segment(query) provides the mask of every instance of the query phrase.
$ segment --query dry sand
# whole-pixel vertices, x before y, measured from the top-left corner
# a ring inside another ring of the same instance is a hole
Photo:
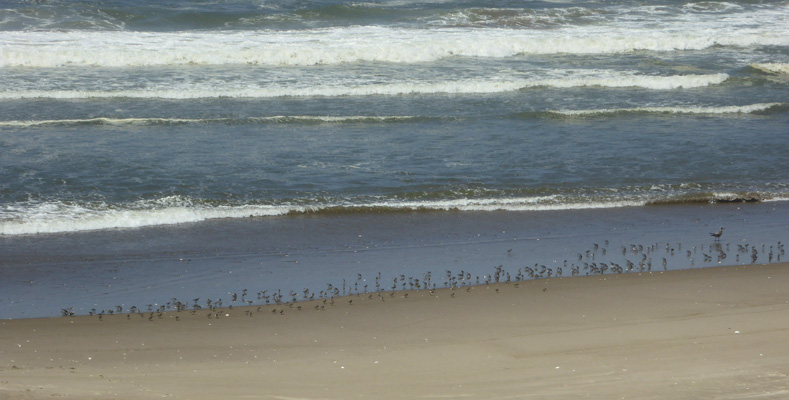
[[[82,399],[141,399],[156,398],[203,399],[397,399],[636,398],[696,399],[789,398],[789,264],[774,264],[765,266],[727,267],[659,273],[553,279],[435,291],[406,292],[335,299],[334,305],[316,302],[287,306],[240,308],[221,311],[219,320],[206,311],[137,315],[121,315],[0,321],[0,399],[32,399],[58,397]]]

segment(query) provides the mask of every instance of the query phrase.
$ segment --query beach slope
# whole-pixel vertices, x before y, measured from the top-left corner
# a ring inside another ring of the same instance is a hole
[[[774,264],[652,273],[550,279],[464,288],[363,295],[287,305],[173,312],[0,321],[0,399],[72,398],[77,399],[147,399],[151,398],[202,399],[349,399],[353,398],[396,399],[636,398],[708,399],[789,398],[789,264]]]

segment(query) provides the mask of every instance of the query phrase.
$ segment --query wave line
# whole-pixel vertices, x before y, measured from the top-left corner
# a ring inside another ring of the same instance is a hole
[[[91,125],[165,125],[221,123],[228,124],[280,123],[337,123],[360,122],[395,122],[426,118],[414,116],[303,116],[279,116],[259,117],[217,118],[121,118],[102,117],[79,119],[28,120],[0,121],[0,127],[27,127],[50,126]]]
[[[775,201],[789,199],[786,193],[759,193],[708,192],[692,194],[686,193],[663,196],[626,195],[621,197],[597,196],[538,195],[527,197],[499,198],[462,198],[438,200],[390,200],[359,202],[331,202],[316,204],[219,204],[175,196],[152,200],[140,201],[125,205],[89,204],[78,204],[56,201],[33,204],[18,204],[4,207],[4,218],[0,220],[0,236],[24,235],[114,229],[123,229],[202,222],[207,220],[313,214],[339,214],[416,212],[420,211],[451,212],[536,211],[597,209],[679,204]]]
[[[788,103],[776,102],[771,103],[761,103],[739,106],[721,106],[715,107],[693,106],[650,107],[623,108],[609,109],[567,110],[554,110],[548,112],[566,116],[582,116],[631,113],[685,114],[748,114],[761,112],[780,107],[786,106]]]
[[[129,67],[173,65],[238,65],[242,64],[290,66],[327,65],[360,62],[420,63],[461,56],[466,57],[504,58],[527,54],[612,54],[639,51],[670,51],[701,50],[716,46],[788,46],[789,38],[785,27],[771,26],[737,31],[675,28],[664,32],[642,28],[616,29],[597,31],[582,27],[567,30],[547,31],[488,28],[472,29],[454,28],[432,29],[412,29],[369,26],[319,29],[303,31],[222,31],[210,32],[48,31],[0,32],[0,67],[30,67],[51,68],[65,66]]]
[[[108,91],[94,90],[14,90],[0,91],[0,99],[9,100],[36,99],[44,98],[51,99],[129,98],[141,99],[146,98],[171,99],[242,98],[318,97],[373,96],[386,96],[436,94],[483,94],[500,93],[544,87],[555,88],[595,87],[614,88],[641,88],[649,90],[661,90],[688,89],[720,84],[730,77],[725,73],[690,75],[675,75],[667,76],[639,75],[631,73],[603,73],[592,71],[597,75],[561,78],[444,81],[438,82],[375,84],[352,86],[322,86],[298,88],[282,87],[267,87],[230,89],[215,87],[187,87],[179,89],[143,89]]]

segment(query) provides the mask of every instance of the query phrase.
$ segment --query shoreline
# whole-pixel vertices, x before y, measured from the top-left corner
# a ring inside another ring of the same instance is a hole
[[[545,292],[552,287],[572,288],[576,286],[571,280],[579,280],[578,286],[585,286],[593,282],[615,281],[619,279],[658,279],[663,275],[686,274],[695,278],[709,270],[717,271],[776,269],[789,268],[789,262],[776,262],[772,263],[713,266],[676,270],[637,271],[620,273],[590,274],[575,276],[558,276],[531,278],[522,280],[499,281],[483,283],[472,283],[426,289],[383,289],[379,291],[333,295],[316,299],[285,301],[277,303],[254,303],[245,305],[240,301],[225,305],[208,307],[192,308],[191,304],[183,303],[179,311],[174,304],[169,308],[144,309],[136,307],[132,310],[125,309],[121,312],[108,312],[112,309],[104,309],[105,313],[96,313],[84,315],[76,314],[46,317],[0,319],[0,323],[19,321],[48,321],[60,319],[96,319],[101,322],[106,321],[145,319],[150,321],[166,319],[172,320],[176,317],[199,318],[219,314],[216,319],[245,316],[250,317],[257,313],[282,315],[286,312],[315,311],[326,311],[336,306],[353,305],[391,301],[398,301],[416,298],[455,298],[466,293],[471,294],[485,292],[501,293],[505,290],[524,289],[540,289]],[[212,316],[207,319],[216,318]]]
[[[376,291],[376,278],[386,290],[398,277],[423,281],[429,274],[438,287],[445,285],[445,271],[470,276],[473,284],[492,274],[499,265],[512,276],[529,274],[528,268],[554,276],[595,274],[595,268],[609,268],[605,274],[630,270],[674,270],[736,264],[781,262],[789,213],[789,202],[768,204],[678,205],[624,209],[528,212],[365,214],[349,216],[310,216],[210,222],[171,227],[81,233],[35,237],[0,237],[0,318],[29,318],[60,315],[62,309],[72,309],[76,314],[87,315],[93,310],[154,306],[154,310],[175,298],[191,306],[194,298],[222,300],[228,305],[234,292],[240,299],[243,289],[248,289],[252,301],[256,293],[281,291],[289,302],[289,291],[318,293],[327,290],[327,284],[340,289],[344,282],[359,285],[354,291]],[[708,235],[723,226],[727,229],[721,241],[715,241]]]
[[[0,399],[49,397],[142,399],[157,398],[213,399],[222,397],[338,399],[359,398],[464,398],[495,399],[528,397],[649,398],[780,398],[789,394],[789,346],[786,342],[789,301],[785,288],[789,280],[789,263],[630,274],[544,279],[429,291],[388,292],[367,300],[356,296],[337,298],[322,311],[306,306],[254,306],[224,310],[219,319],[206,317],[206,311],[137,315],[87,316],[0,321]]]

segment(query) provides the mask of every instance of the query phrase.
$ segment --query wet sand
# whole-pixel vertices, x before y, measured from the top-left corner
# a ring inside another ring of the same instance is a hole
[[[404,399],[621,398],[720,399],[789,397],[789,264],[771,264],[632,274],[547,279],[462,288],[363,295],[287,305],[226,309],[155,313],[11,320],[0,321],[0,399],[32,399],[58,397],[81,399],[141,399],[156,398],[207,399],[231,398],[292,399]]]

